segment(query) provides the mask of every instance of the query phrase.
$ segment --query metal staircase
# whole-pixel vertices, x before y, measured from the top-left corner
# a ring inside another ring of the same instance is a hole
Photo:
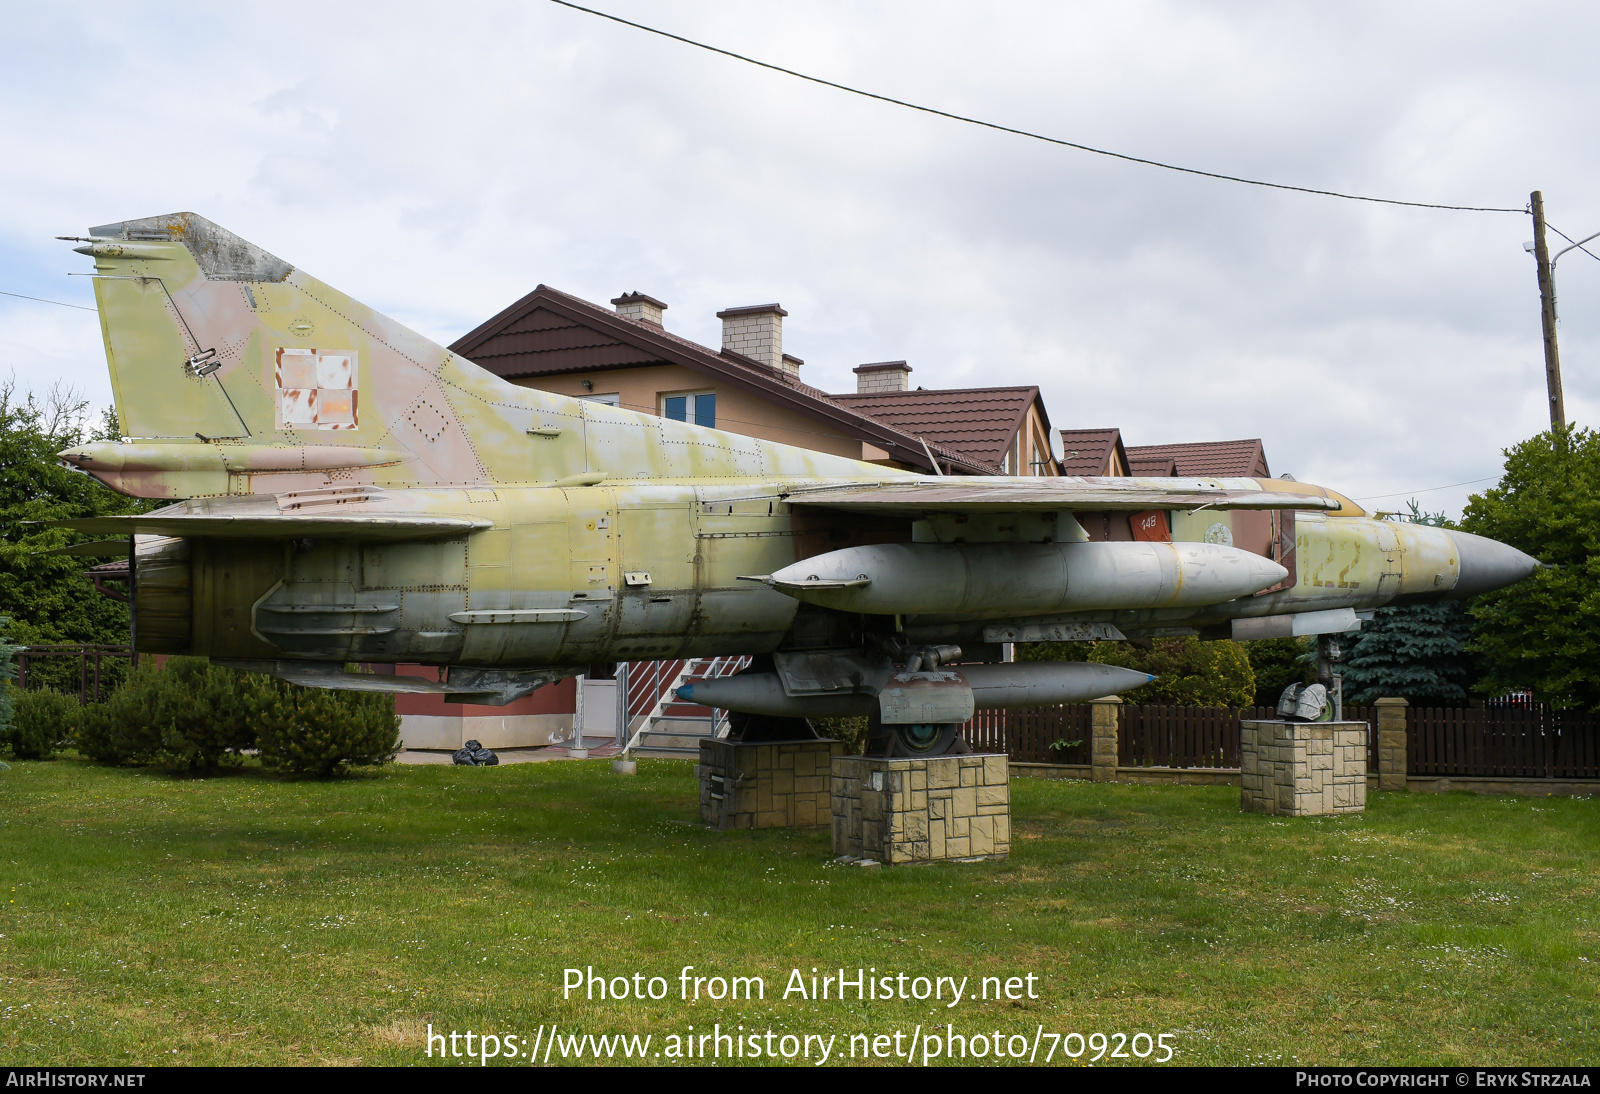
[[[629,737],[623,753],[628,756],[698,758],[700,741],[722,736],[727,733],[727,712],[679,701],[674,693],[678,687],[739,672],[751,662],[749,656],[738,656],[629,663],[627,676],[628,684]]]

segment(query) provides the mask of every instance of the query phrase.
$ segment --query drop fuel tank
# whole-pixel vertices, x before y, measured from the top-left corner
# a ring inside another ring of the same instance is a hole
[[[976,709],[1013,709],[1093,700],[1135,688],[1155,679],[1147,673],[1112,665],[1070,662],[1018,662],[1012,663],[951,666],[967,679]],[[788,695],[778,673],[742,673],[732,676],[696,682],[676,689],[681,701],[747,713],[784,717],[836,717],[868,714],[880,708],[877,692],[866,689],[818,694]]]
[[[1243,550],[1215,544],[1184,542],[1072,542],[1049,544],[881,544],[853,547],[815,556],[779,570],[767,579],[775,589],[801,600],[837,610],[869,614],[909,614],[1038,615],[1066,611],[1207,606],[1246,596],[1283,581],[1288,572],[1275,562]]]

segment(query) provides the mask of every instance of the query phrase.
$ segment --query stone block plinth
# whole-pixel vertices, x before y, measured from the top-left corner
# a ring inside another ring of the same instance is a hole
[[[1007,859],[1010,841],[1008,766],[1006,755],[946,755],[922,759],[883,759],[844,755],[831,761],[833,853],[871,859],[890,865],[950,860]]]
[[[844,745],[839,741],[823,739],[745,743],[711,738],[700,742],[700,757],[696,772],[699,781],[701,818],[708,824],[721,829],[746,828],[806,827],[830,823],[830,762],[843,754]]]
[[[1091,705],[1091,778],[1095,781],[1116,782],[1119,753],[1119,719],[1121,700],[1115,695],[1093,701]]]
[[[1323,815],[1363,812],[1367,789],[1367,722],[1331,722],[1317,723],[1245,720],[1241,722],[1240,761],[1243,811],[1290,816]]]
[[[1378,789],[1384,791],[1404,791],[1408,789],[1407,741],[1406,712],[1409,704],[1403,697],[1385,697],[1376,700],[1378,741]]]

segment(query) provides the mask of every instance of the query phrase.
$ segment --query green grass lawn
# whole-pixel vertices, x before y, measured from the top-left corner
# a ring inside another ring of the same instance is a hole
[[[954,1026],[957,1033],[1170,1033],[1177,1063],[1592,1063],[1599,1058],[1600,801],[1374,794],[1363,817],[1282,819],[1240,814],[1237,790],[1015,780],[1011,861],[886,869],[833,865],[827,832],[714,833],[698,826],[691,764],[641,760],[638,778],[615,777],[604,760],[476,768],[397,767],[333,782],[287,782],[248,767],[204,780],[62,760],[0,770],[0,1055],[7,1064],[423,1063],[426,1029],[509,1035],[651,1033],[651,1052],[692,1024],[838,1036],[832,1056],[849,1058],[849,1034]],[[782,999],[791,968],[968,977],[1037,975],[1039,999],[960,1003]],[[588,965],[608,975],[662,976],[672,988],[663,1002],[563,1000],[563,969]],[[767,1000],[684,1003],[677,996],[682,965],[703,976],[763,975]]]

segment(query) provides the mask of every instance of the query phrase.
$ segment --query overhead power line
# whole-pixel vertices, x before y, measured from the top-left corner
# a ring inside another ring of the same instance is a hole
[[[766,69],[859,96],[960,122],[1124,161],[1181,173],[1254,186],[1357,201],[1425,209],[1527,214],[1527,208],[1470,206],[1420,202],[1353,194],[1253,179],[1177,165],[1094,147],[902,100],[800,72],[564,0],[550,0],[555,4]]]
[[[93,312],[98,309],[63,302],[28,296],[0,290],[0,295],[5,295],[10,297],[51,304]]]
[[[1600,260],[1600,256],[1591,251],[1585,246],[1579,243],[1547,221],[1545,223],[1547,228],[1554,232],[1569,243],[1574,245],[1577,249],[1593,258]]]
[[[1384,495],[1368,496],[1351,499],[1356,501],[1381,500],[1389,498],[1420,494],[1496,480],[1499,476],[1487,476],[1487,477],[1464,482],[1417,490],[1407,490]]]

